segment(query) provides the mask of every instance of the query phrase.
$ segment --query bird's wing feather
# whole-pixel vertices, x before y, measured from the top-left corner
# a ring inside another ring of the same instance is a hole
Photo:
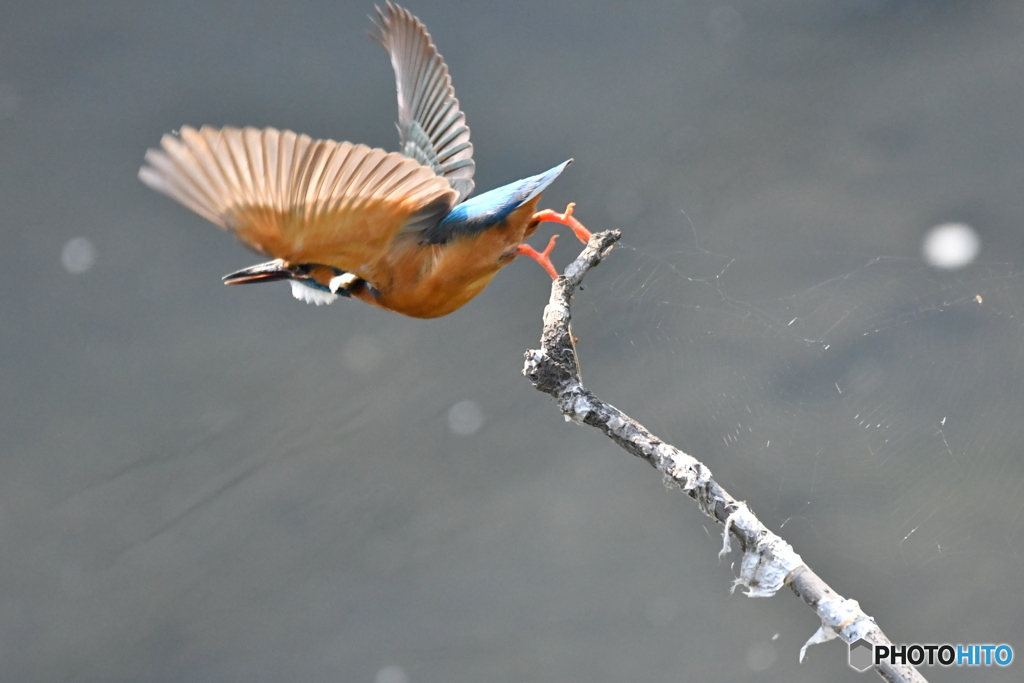
[[[349,143],[320,140],[277,129],[185,127],[176,135],[164,135],[160,149],[150,149],[138,176],[146,184],[234,234],[252,249],[294,263],[318,263],[357,273],[386,252],[398,231],[421,230],[437,224],[455,204],[457,195],[446,180],[421,163],[400,154]]]
[[[462,201],[472,193],[475,167],[469,129],[454,92],[446,64],[434,45],[424,25],[408,11],[388,2],[384,9],[377,8],[380,22],[377,26],[380,34],[373,36],[389,53],[396,74],[399,117],[400,142],[404,154],[432,168],[450,182]]]
[[[422,241],[429,244],[445,244],[459,237],[476,234],[501,223],[515,210],[543,192],[562,172],[573,160],[569,159],[543,173],[517,181],[484,193],[458,205],[437,224],[425,230],[422,236]]]

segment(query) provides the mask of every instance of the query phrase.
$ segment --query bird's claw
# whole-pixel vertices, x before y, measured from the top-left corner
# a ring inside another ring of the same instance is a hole
[[[548,244],[542,252],[537,252],[534,248],[527,244],[519,244],[517,250],[518,255],[524,255],[533,259],[554,279],[558,279],[558,273],[550,259],[550,255],[555,245],[558,235],[556,234],[551,237]]]
[[[533,221],[537,223],[546,221],[560,223],[571,228],[578,239],[585,244],[588,243],[592,233],[586,228],[572,215],[575,207],[575,203],[571,202],[562,214],[550,209],[543,210],[534,214]]]

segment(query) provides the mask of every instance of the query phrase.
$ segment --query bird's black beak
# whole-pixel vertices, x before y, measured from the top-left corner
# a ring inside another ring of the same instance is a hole
[[[280,259],[255,265],[224,276],[222,278],[225,284],[232,285],[293,279],[295,273]]]

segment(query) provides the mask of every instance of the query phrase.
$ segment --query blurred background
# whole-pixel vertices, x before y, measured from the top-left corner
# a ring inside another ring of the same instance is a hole
[[[840,641],[812,647],[803,665],[797,652],[819,623],[788,591],[768,601],[729,594],[736,555],[719,562],[720,529],[649,468],[591,429],[570,424],[520,375],[524,351],[537,346],[550,281],[534,263],[517,260],[465,309],[435,321],[409,320],[347,300],[320,309],[293,301],[286,284],[224,288],[219,277],[258,260],[231,238],[136,180],[145,149],[182,124],[271,126],[395,150],[395,85],[387,55],[367,37],[372,1],[59,2],[13,0],[0,9],[0,222],[6,240],[0,304],[0,679],[45,681],[358,681],[400,683],[479,681],[855,681]],[[1024,537],[1024,356],[1020,323],[1024,312],[1024,5],[1008,0],[961,2],[863,0],[722,2],[411,3],[445,57],[474,137],[479,191],[536,173],[572,156],[577,161],[546,193],[542,206],[561,209],[571,200],[591,230],[622,229],[623,243],[577,293],[574,323],[588,387],[702,461],[838,591],[859,601],[897,643],[1009,643],[1024,657],[1024,599],[1018,589]],[[1008,669],[925,670],[928,680],[1021,680],[1019,661]],[[564,233],[554,260],[566,264],[580,247]]]

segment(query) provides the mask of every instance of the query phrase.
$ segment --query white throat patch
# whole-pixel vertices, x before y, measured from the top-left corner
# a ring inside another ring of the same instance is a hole
[[[297,280],[288,280],[291,287],[292,293],[295,298],[305,302],[314,304],[318,306],[331,304],[340,297],[336,294],[327,292],[308,286]]]

